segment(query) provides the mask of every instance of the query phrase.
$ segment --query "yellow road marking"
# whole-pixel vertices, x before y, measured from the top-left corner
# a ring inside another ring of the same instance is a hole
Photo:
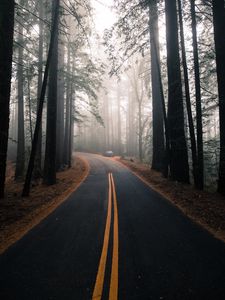
[[[111,276],[110,287],[109,296],[109,300],[117,300],[118,296],[118,250],[119,246],[118,235],[118,215],[117,200],[116,195],[115,186],[112,174],[111,173],[111,178],[113,193],[114,216],[114,224],[113,231],[114,229],[113,242],[113,252],[112,263]]]
[[[96,279],[95,286],[92,298],[92,300],[100,300],[102,296],[104,279],[105,273],[105,269],[107,256],[109,240],[110,230],[111,219],[112,199],[112,189],[111,185],[110,174],[108,176],[109,186],[108,203],[108,207],[106,223],[103,245],[100,261],[97,275]]]

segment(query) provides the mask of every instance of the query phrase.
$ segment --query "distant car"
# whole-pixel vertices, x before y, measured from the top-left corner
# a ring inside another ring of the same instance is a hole
[[[104,156],[109,157],[113,157],[114,156],[113,151],[109,150],[105,152],[104,155]]]

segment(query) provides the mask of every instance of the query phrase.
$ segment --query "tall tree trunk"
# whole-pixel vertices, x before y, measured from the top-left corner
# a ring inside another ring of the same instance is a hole
[[[157,0],[149,1],[149,18],[150,22],[149,23],[150,35],[151,57],[151,70],[152,92],[152,107],[153,129],[153,150],[152,165],[152,169],[160,171],[163,171],[164,167],[164,161],[165,151],[164,130],[163,117],[162,96],[160,87],[161,83],[160,60],[159,46],[159,42],[158,35],[159,37],[158,21],[158,17]]]
[[[64,142],[63,151],[63,158],[64,164],[68,166],[69,164],[69,142],[70,136],[69,138],[70,122],[70,113],[71,89],[72,80],[70,77],[71,70],[70,66],[71,52],[70,46],[70,42],[68,42],[67,57],[67,69],[66,96],[66,105],[65,124]]]
[[[129,126],[129,133],[128,135],[129,139],[128,154],[129,156],[133,156],[136,154],[135,143],[135,138],[134,131],[135,133],[134,122],[134,114],[135,110],[134,97],[134,92],[133,88],[131,88],[129,93],[128,106],[128,116],[129,122],[128,120]]]
[[[114,148],[115,143],[114,138],[114,125],[113,114],[112,105],[110,105],[110,117],[111,123],[110,121],[111,129],[111,133],[110,131],[111,135],[110,133],[111,139],[111,148],[113,151],[114,153],[115,149],[115,146]]]
[[[43,179],[45,184],[51,185],[56,183],[56,138],[57,116],[57,95],[58,61],[58,31],[59,23],[58,21],[55,31],[55,36],[52,57],[49,72],[49,86],[48,90],[47,113],[47,118],[46,141],[45,158],[44,167],[44,177]],[[53,8],[52,12],[53,16],[56,9],[58,2],[57,0],[53,0]]]
[[[38,4],[39,6],[39,39],[38,60],[38,85],[37,94],[38,98],[37,107],[37,115],[38,113],[38,109],[40,97],[42,86],[43,74],[42,76],[43,68],[43,58],[44,38],[43,34],[44,36],[43,20],[44,16],[43,5],[43,0],[39,0]],[[37,149],[34,171],[34,178],[38,178],[41,177],[42,173],[42,124],[41,122],[40,127],[38,140]]]
[[[28,107],[29,123],[30,139],[32,142],[33,136],[32,119],[32,111],[31,94],[31,89],[30,85],[31,77],[29,73],[29,70],[27,70],[27,87],[28,103]]]
[[[55,0],[55,8],[53,16],[51,34],[49,49],[45,70],[42,87],[40,95],[37,117],[34,134],[29,162],[24,185],[23,189],[22,196],[29,196],[31,179],[34,166],[36,152],[37,150],[39,131],[41,127],[42,118],[42,114],[44,101],[47,84],[48,77],[50,64],[52,57],[54,51],[55,39],[57,39],[57,31],[59,19],[59,0]]]
[[[14,16],[14,9],[15,5],[14,0],[1,0],[0,3],[0,61],[0,105],[1,109],[0,114],[0,198],[4,197],[5,178],[6,168],[7,151],[8,143],[9,117],[10,112],[9,107],[10,98],[11,78],[12,64],[13,42]]]
[[[126,120],[126,124],[125,139],[126,137],[125,143],[125,147],[124,149],[125,155],[128,155],[129,149],[128,151],[129,143],[129,110],[128,107],[125,113]],[[129,98],[129,93],[128,96]]]
[[[132,156],[133,154],[133,142],[132,144],[133,138],[133,115],[132,117],[133,112],[134,112],[132,108],[133,100],[133,91],[134,90],[130,89],[128,99],[128,145],[127,154],[128,156]]]
[[[170,141],[171,146],[170,153],[170,174],[172,179],[180,182],[189,183],[189,171],[187,147],[184,131],[184,120],[183,101],[181,77],[180,62],[179,52],[178,33],[177,15],[176,0],[165,0],[166,24],[167,55],[168,88],[168,122]]]
[[[141,101],[138,101],[138,142],[139,158],[140,162],[142,162],[143,158],[143,141],[142,143],[143,138],[142,121],[142,108]]]
[[[185,45],[184,32],[183,24],[182,7],[181,0],[178,0],[179,21],[180,27],[181,50],[182,54],[182,62],[184,75],[185,93],[186,104],[187,110],[189,129],[190,139],[191,143],[192,161],[193,171],[194,183],[197,188],[198,179],[197,166],[197,150],[195,132],[193,119],[192,112],[190,95],[189,80],[187,64],[186,55]]]
[[[58,82],[57,86],[58,90],[57,93],[57,108],[58,106],[57,113],[57,136],[56,157],[56,166],[57,170],[61,168],[63,163],[63,151],[64,131],[64,90],[65,92],[64,83],[64,57],[65,53],[64,44],[64,38],[62,34],[61,33],[59,38],[58,53]]]
[[[120,105],[120,85],[118,81],[117,92],[117,112],[118,126],[117,124],[118,128],[118,155],[121,155],[121,150],[122,152],[121,145],[121,120]]]
[[[221,194],[225,195],[225,71],[224,73],[225,67],[225,41],[224,37],[225,21],[225,15],[224,0],[212,0],[213,8],[213,12],[214,34],[216,54],[217,75],[218,83],[219,105],[220,129],[220,152],[219,173],[218,186],[218,190]]]
[[[74,133],[73,130],[74,126],[74,122],[73,109],[75,104],[73,102],[74,88],[73,81],[71,81],[70,88],[71,86],[70,97],[70,105],[69,112],[70,110],[70,115],[69,120],[70,118],[69,127],[69,145],[68,150],[69,150],[68,154],[69,160],[68,167],[71,168],[72,164],[72,159],[73,141],[73,137]],[[72,69],[72,76],[76,75],[75,74],[75,67],[74,62],[73,60]]]
[[[204,172],[203,151],[203,140],[202,119],[201,97],[201,87],[200,82],[199,63],[198,46],[197,37],[197,32],[196,25],[197,27],[196,19],[195,4],[195,0],[190,0],[191,5],[191,9],[192,31],[193,51],[194,61],[195,83],[196,105],[196,109],[197,131],[197,151],[198,155],[197,174],[197,178],[196,187],[199,189],[203,189],[204,183]]]
[[[19,179],[19,178],[23,177],[24,173],[25,161],[25,146],[24,125],[24,93],[23,88],[24,90],[23,71],[23,61],[24,51],[23,46],[24,48],[23,27],[23,21],[20,17],[19,19],[18,32],[18,45],[19,43],[18,51],[18,67],[17,71],[18,89],[18,126],[17,147],[17,157],[16,162],[15,179]],[[21,1],[21,5],[23,5],[23,1]]]
[[[110,136],[109,129],[109,102],[108,95],[106,92],[105,97],[105,116],[106,122],[105,126],[106,136],[106,146],[105,151],[107,151],[110,147],[110,138],[109,134]]]

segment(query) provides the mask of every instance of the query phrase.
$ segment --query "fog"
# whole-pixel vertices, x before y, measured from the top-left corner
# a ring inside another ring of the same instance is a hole
[[[123,7],[116,1],[93,0],[82,3],[64,0],[61,4],[57,36],[58,44],[54,46],[53,56],[57,62],[57,80],[54,76],[55,71],[50,69],[49,79],[42,112],[41,133],[37,154],[39,158],[39,174],[43,170],[49,138],[53,135],[48,132],[51,115],[48,105],[50,97],[57,98],[56,129],[56,140],[52,147],[56,149],[56,170],[60,170],[71,164],[71,153],[76,150],[103,154],[107,151],[112,151],[114,155],[144,162],[154,167],[154,157],[161,155],[165,149],[165,115],[163,120],[162,98],[167,112],[169,90],[168,84],[165,13],[163,3],[158,6],[158,57],[151,61],[154,54],[151,46],[148,25],[149,14],[148,9],[133,15],[123,24]],[[51,4],[47,1],[40,1],[36,11],[30,1],[21,1],[16,10],[10,110],[10,119],[8,159],[14,161],[18,169],[18,177],[24,176],[28,164],[35,129],[37,110],[50,40],[50,30],[53,18]],[[203,44],[204,40],[212,38],[212,32],[201,23],[198,27],[199,47],[201,72],[202,114],[205,174],[207,185],[214,185],[218,170],[219,158],[219,118],[217,102],[217,87],[215,83],[215,62],[211,57],[206,60]],[[192,110],[194,123],[197,118],[195,99],[195,88],[190,21],[185,19],[184,26]],[[184,127],[190,164],[192,163],[189,124],[185,100],[183,98],[184,114]],[[153,97],[158,88],[158,109],[158,118],[154,118]],[[159,57],[160,81],[153,84],[154,71],[157,75],[157,66],[153,64]],[[131,22],[137,22],[133,28]],[[57,89],[57,94],[50,93]],[[204,19],[206,25],[210,20]],[[185,77],[182,71],[182,82]],[[186,91],[183,85],[183,96]],[[183,14],[187,14],[186,6]],[[212,46],[209,51],[214,51]]]

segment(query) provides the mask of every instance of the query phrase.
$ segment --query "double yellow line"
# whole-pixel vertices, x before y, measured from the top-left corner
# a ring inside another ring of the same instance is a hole
[[[116,194],[114,181],[112,173],[109,173],[108,176],[109,185],[108,204],[107,216],[104,237],[103,246],[97,274],[92,300],[101,300],[103,291],[105,272],[106,263],[108,250],[110,231],[111,224],[112,208],[112,197],[113,199],[114,218],[113,225],[113,246],[112,263],[110,283],[109,300],[118,300],[118,248],[119,244],[118,235],[118,212]]]

